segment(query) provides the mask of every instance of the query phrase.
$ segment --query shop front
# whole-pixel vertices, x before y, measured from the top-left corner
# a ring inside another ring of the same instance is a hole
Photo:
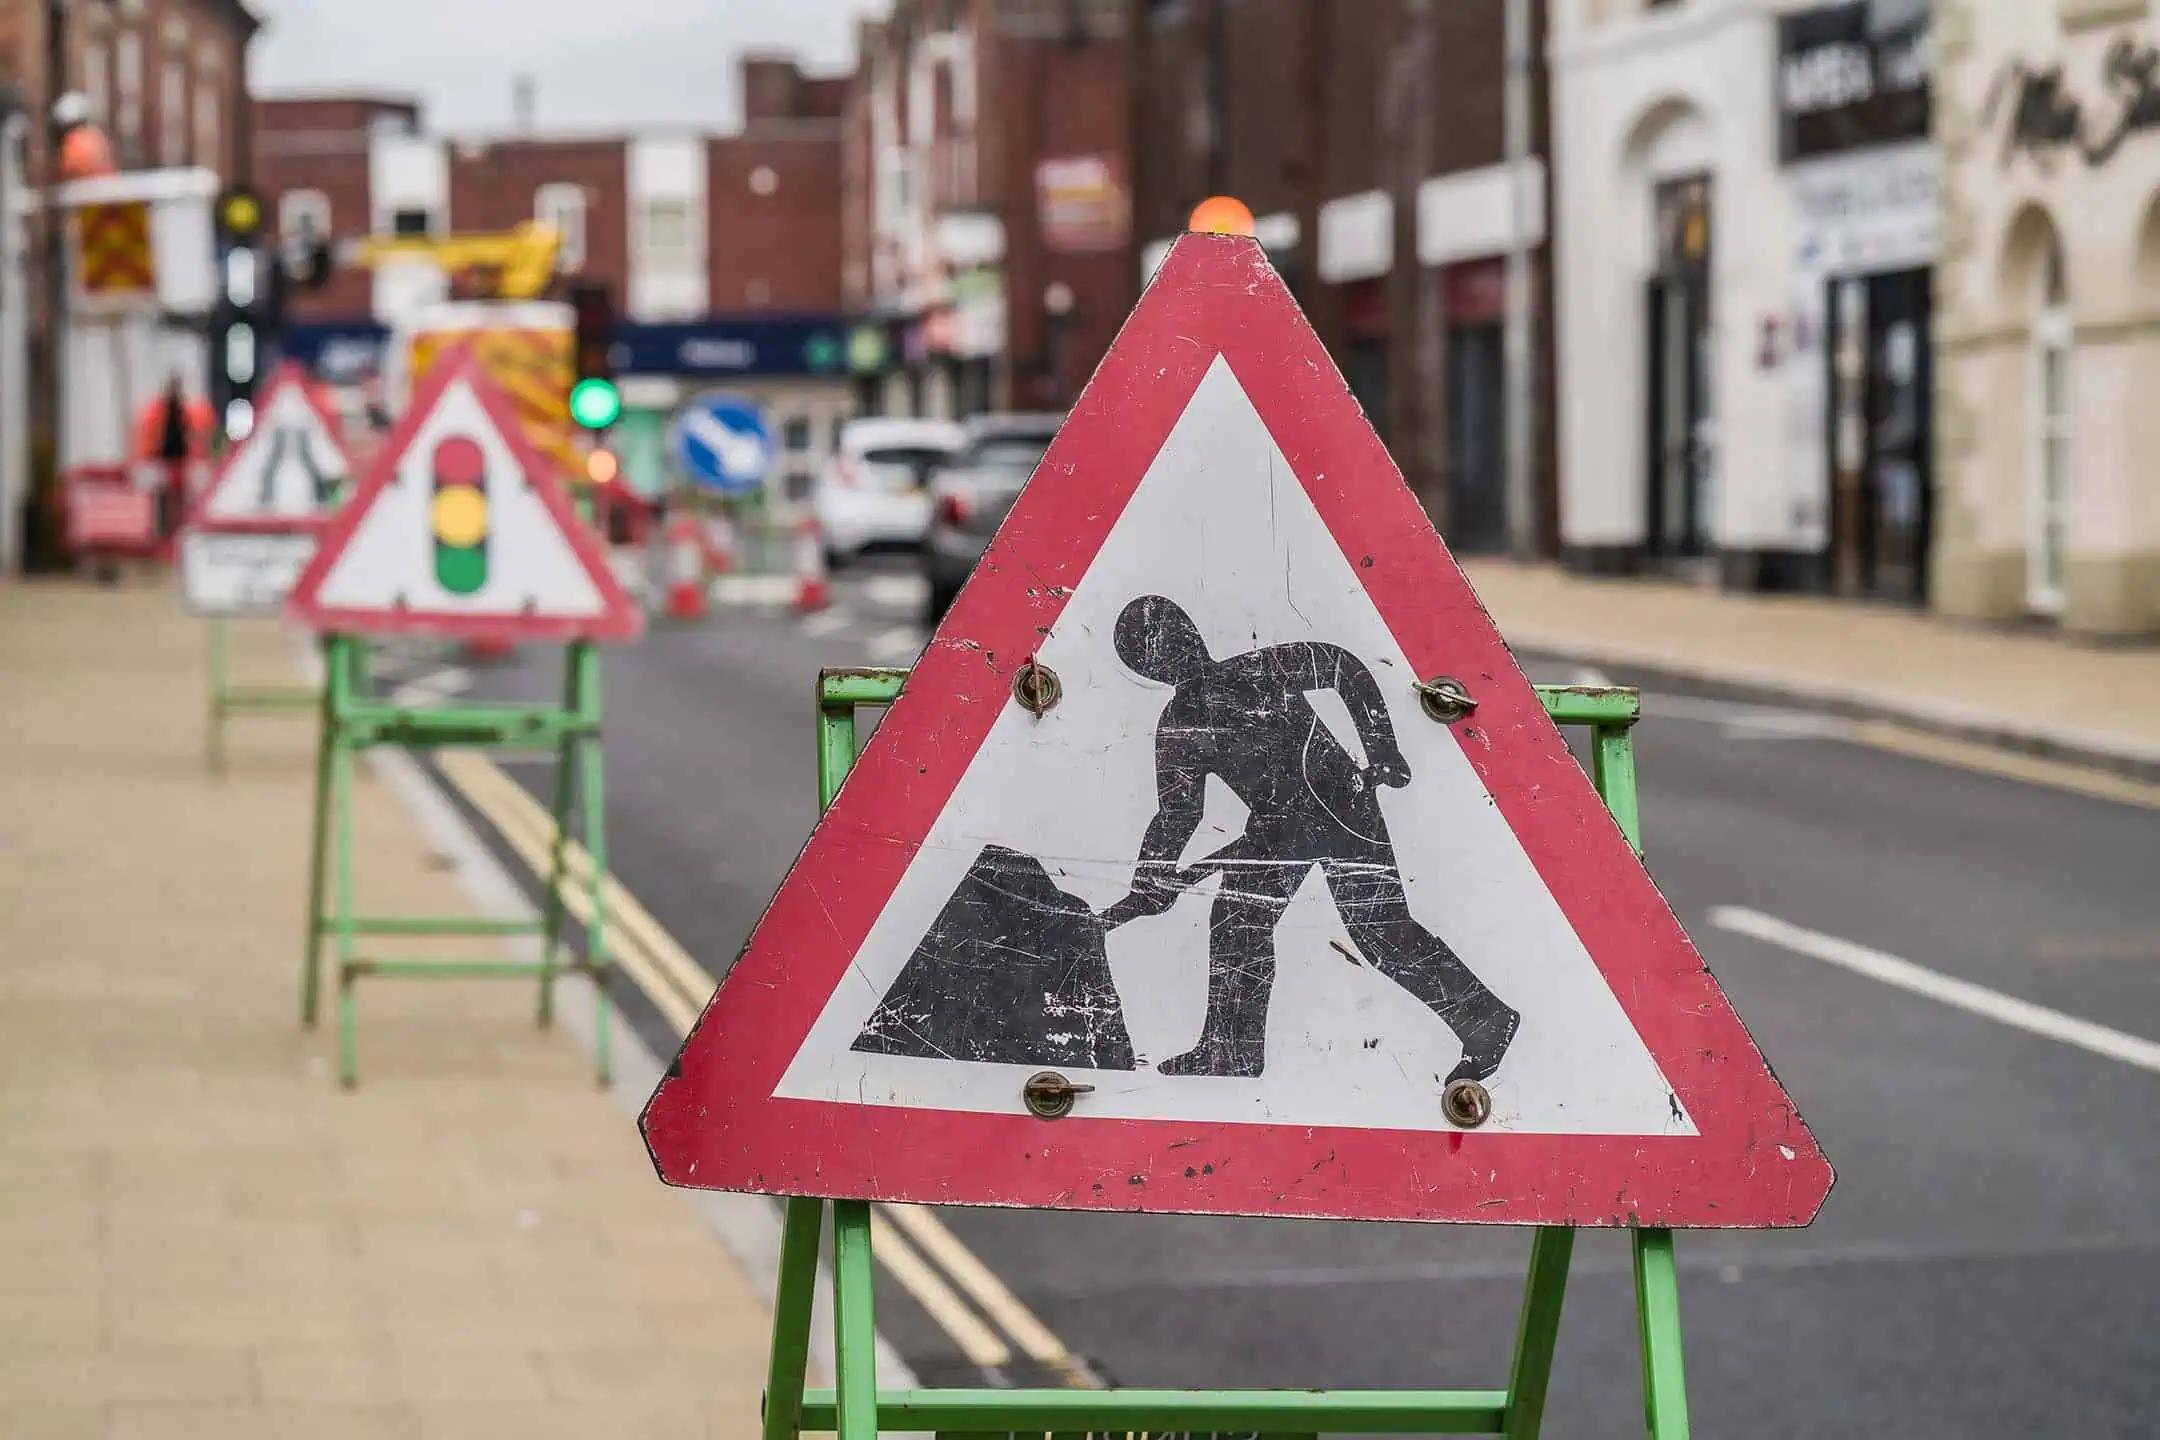
[[[1766,330],[1760,341],[1786,379],[1789,499],[1795,548],[1763,565],[1759,581],[1769,588],[1820,588],[1836,595],[1919,605],[1926,601],[1933,514],[1932,276],[1940,235],[1939,158],[1929,140],[1930,46],[1925,6],[1876,2],[1822,5],[1780,18],[1776,96],[1792,232],[1793,289],[1789,316]]]
[[[1947,240],[1936,286],[1939,509],[1932,554],[1935,602],[1945,612],[1981,619],[2048,618],[2077,634],[2132,637],[2160,633],[2160,493],[2151,458],[2160,451],[2160,121],[2160,30],[2149,4],[2072,0],[2016,6],[1944,0],[1937,21],[1946,37],[1938,105]]]

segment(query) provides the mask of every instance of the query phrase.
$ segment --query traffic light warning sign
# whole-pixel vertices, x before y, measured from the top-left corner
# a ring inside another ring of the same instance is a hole
[[[291,612],[320,631],[367,634],[422,633],[469,640],[630,639],[641,630],[641,614],[613,574],[594,532],[574,515],[557,468],[537,457],[503,397],[469,351],[439,362],[359,489],[328,528],[319,551],[294,587]]]

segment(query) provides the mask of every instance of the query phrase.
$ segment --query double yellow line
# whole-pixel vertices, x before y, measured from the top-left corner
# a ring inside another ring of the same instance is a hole
[[[929,1208],[889,1203],[873,1207],[873,1247],[882,1266],[941,1327],[968,1361],[985,1370],[1003,1371],[1021,1355],[1069,1387],[1088,1388],[1098,1383],[1083,1364]],[[612,961],[642,989],[677,1036],[688,1034],[717,983],[612,873],[600,882]],[[550,813],[488,757],[473,751],[445,750],[436,758],[441,775],[498,831],[511,851],[539,878],[548,876],[556,827]],[[591,922],[592,860],[582,846],[573,839],[565,844],[564,908],[582,925]]]

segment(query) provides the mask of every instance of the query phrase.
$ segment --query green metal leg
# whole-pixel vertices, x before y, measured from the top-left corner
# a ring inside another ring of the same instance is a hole
[[[1633,1254],[1643,1366],[1646,1428],[1651,1440],[1685,1440],[1689,1433],[1673,1235],[1669,1229],[1646,1229],[1633,1232]]]
[[[1535,1234],[1520,1319],[1508,1398],[1506,1440],[1534,1440],[1539,1435],[1547,1397],[1575,1232],[1565,1227],[1540,1227]]]
[[[778,1279],[774,1307],[772,1344],[764,1406],[762,1440],[795,1440],[800,1433],[801,1405],[806,1381],[823,1208],[823,1200],[797,1197],[786,1201]]]
[[[225,717],[227,654],[226,622],[221,616],[209,619],[208,711],[206,721],[206,757],[209,770],[214,773],[223,773],[225,766],[223,731]]]
[[[576,740],[566,735],[558,750],[553,806],[554,829],[543,909],[543,965],[537,1016],[538,1024],[544,1029],[552,1024],[554,978],[565,911],[562,895],[566,869],[566,850],[574,800],[573,785],[576,774]]]
[[[356,943],[353,873],[353,775],[356,753],[340,730],[333,733],[331,749],[336,922],[336,948],[340,1012],[340,1080],[349,1089],[357,1084],[356,1028],[354,978],[350,966]]]
[[[835,1200],[834,1286],[837,1434],[840,1440],[875,1440],[878,1430],[875,1357],[874,1302],[870,1207],[866,1201]]]
[[[311,834],[308,916],[303,965],[301,1018],[304,1026],[312,1028],[318,1020],[320,977],[320,944],[323,927],[324,866],[332,800],[332,760],[336,736],[337,722],[326,686],[321,713],[316,765]]]
[[[577,792],[583,841],[587,852],[590,919],[586,927],[588,959],[594,993],[596,1080],[606,1087],[612,1080],[612,1044],[611,962],[608,941],[605,883],[609,873],[609,856],[606,841],[603,748],[598,733],[586,733],[576,741],[579,769]],[[599,652],[591,643],[578,643],[571,648],[572,709],[597,721],[600,713]]]

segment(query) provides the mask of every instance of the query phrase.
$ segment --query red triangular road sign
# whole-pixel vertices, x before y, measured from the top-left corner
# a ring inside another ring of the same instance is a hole
[[[673,1184],[798,1195],[1033,1207],[1589,1225],[1768,1226],[1810,1220],[1832,1180],[1819,1148],[1575,760],[1261,249],[1248,239],[1179,239],[647,1107],[642,1124],[659,1173]],[[1421,710],[1416,681],[1455,676],[1479,702],[1473,718],[1446,725]],[[1063,1119],[1030,1114],[1022,1085],[1043,1070],[1092,1087]],[[1491,1117],[1467,1130],[1445,1119],[1441,1096],[1452,1078],[1481,1080]],[[1038,716],[1015,693],[1016,671],[1032,659],[1058,676],[1062,695]]]
[[[330,524],[318,551],[295,585],[290,608],[294,616],[317,630],[356,633],[422,633],[474,641],[629,639],[639,634],[643,617],[614,574],[594,532],[574,515],[555,468],[535,454],[503,397],[468,351],[439,361],[378,454],[366,479]]]
[[[315,529],[330,517],[340,491],[351,482],[349,456],[339,437],[340,422],[298,364],[289,361],[278,367],[255,407],[255,422],[247,436],[223,456],[213,478],[191,506],[186,526],[203,531],[286,534]]]

